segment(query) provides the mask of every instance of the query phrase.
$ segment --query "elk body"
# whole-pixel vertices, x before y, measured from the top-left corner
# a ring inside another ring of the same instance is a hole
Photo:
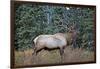
[[[37,54],[38,51],[42,49],[46,48],[50,49],[59,48],[60,52],[61,57],[62,56],[64,52],[64,46],[65,48],[67,44],[66,40],[65,35],[61,33],[56,33],[58,34],[50,35],[40,35],[34,39],[34,45],[35,45],[33,54]]]

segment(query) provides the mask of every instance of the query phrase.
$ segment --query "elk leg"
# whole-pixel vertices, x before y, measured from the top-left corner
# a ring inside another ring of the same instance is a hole
[[[60,48],[60,52],[61,60],[62,62],[64,52],[64,48]]]
[[[35,46],[34,51],[32,54],[33,56],[36,52],[36,48]]]
[[[60,55],[62,56],[64,52],[63,48],[60,48]]]
[[[37,53],[43,49],[42,46],[41,47],[37,47],[34,49],[34,53],[33,54],[37,55]]]
[[[35,51],[32,53],[33,58],[32,61],[32,63],[35,63],[35,59],[34,61],[36,53],[36,48],[35,46],[33,50]]]
[[[36,55],[37,55],[37,54],[39,50],[40,49],[36,48],[34,49],[34,53],[32,54]]]
[[[76,48],[76,41],[73,41],[73,48]]]

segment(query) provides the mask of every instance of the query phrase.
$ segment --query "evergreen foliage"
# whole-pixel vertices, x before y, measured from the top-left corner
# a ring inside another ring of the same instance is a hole
[[[79,31],[78,40],[77,38],[77,43],[78,47],[82,47],[88,49],[93,49],[94,39],[94,19],[95,9],[93,8],[82,7],[78,7],[58,6],[48,5],[30,4],[23,4],[19,5],[16,5],[15,10],[15,46],[16,50],[23,50],[25,49],[32,48],[32,39],[41,34],[54,34],[59,32],[63,33],[67,31],[69,31],[63,27],[61,26],[65,26],[69,25],[69,26],[73,23],[77,24],[76,25],[76,30]]]

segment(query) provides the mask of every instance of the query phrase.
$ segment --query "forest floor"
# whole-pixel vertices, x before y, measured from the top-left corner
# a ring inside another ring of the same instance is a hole
[[[52,64],[58,64],[67,63],[65,64],[69,63],[73,63],[84,62],[88,62],[92,61],[90,62],[94,61],[95,56],[94,55],[94,51],[89,51],[84,49],[78,48],[73,49],[69,46],[65,48],[64,51],[64,55],[62,60],[59,52],[59,49],[52,50],[50,51],[46,50],[42,50],[36,55],[38,56],[32,56],[33,49],[25,50],[24,52],[20,51],[15,51],[15,66],[22,66],[35,65],[33,66],[38,65],[43,65],[47,64],[45,65],[49,64],[47,65]]]

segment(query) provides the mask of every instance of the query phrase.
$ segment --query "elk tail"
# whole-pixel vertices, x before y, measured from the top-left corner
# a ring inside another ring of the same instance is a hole
[[[33,51],[32,55],[34,55],[36,48],[34,40],[34,38],[32,38],[31,42],[32,40],[32,47]]]
[[[31,41],[32,47],[33,50],[35,48],[35,44],[34,39],[33,37]]]

